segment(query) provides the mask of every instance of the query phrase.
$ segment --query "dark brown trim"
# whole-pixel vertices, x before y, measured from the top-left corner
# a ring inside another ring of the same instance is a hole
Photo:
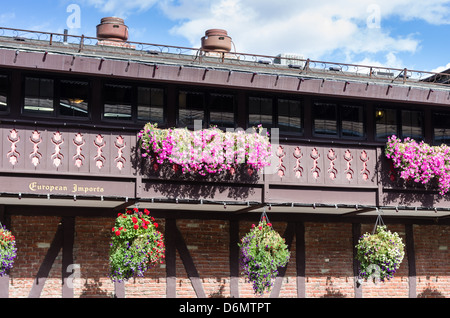
[[[58,226],[57,230],[52,242],[42,263],[37,273],[31,289],[29,294],[29,298],[39,298],[43,289],[46,280],[48,276],[52,266],[59,252],[63,245],[63,225],[61,222]]]
[[[279,268],[278,276],[276,277],[273,288],[272,289],[270,294],[270,298],[278,298],[281,290],[283,278],[284,278],[288,264],[287,263],[286,267]],[[291,245],[294,237],[295,231],[295,224],[293,223],[288,223],[284,233],[283,236],[288,247],[288,250],[291,250]]]
[[[176,229],[176,220],[173,218],[166,218],[165,227],[165,242],[166,250],[165,254],[166,268],[166,298],[176,298],[176,235],[175,237]]]
[[[62,221],[63,231],[62,254],[62,298],[73,298],[74,296],[73,285],[73,281],[70,281],[73,274],[74,267],[71,272],[68,271],[70,266],[74,264],[73,248],[74,244],[75,228],[75,217],[64,217]]]
[[[304,222],[296,222],[295,225],[296,247],[296,260],[297,282],[297,298],[306,298],[306,257],[305,234],[305,229]]]
[[[229,257],[230,275],[230,296],[233,298],[239,298],[239,264],[240,252],[238,244],[240,240],[239,235],[239,221],[232,219],[229,223],[230,228],[229,229],[229,249],[230,253]]]
[[[355,247],[358,244],[359,238],[361,234],[361,224],[359,223],[352,223],[352,234],[353,256],[353,263],[354,285],[354,290],[355,298],[362,298],[362,283],[361,285],[358,279],[359,279],[359,272],[360,264],[358,260],[356,259],[356,255],[357,251]]]
[[[176,246],[186,271],[190,279],[195,292],[198,298],[207,298],[203,288],[201,280],[189,251],[182,235],[178,228],[175,225],[174,234],[176,237]]]
[[[409,298],[417,298],[417,292],[416,271],[415,252],[414,243],[414,239],[413,224],[405,224],[406,244],[406,253],[408,261],[408,271],[409,293]]]

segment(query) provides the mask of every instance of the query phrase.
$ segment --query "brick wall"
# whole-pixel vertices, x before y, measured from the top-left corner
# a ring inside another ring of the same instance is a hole
[[[314,223],[306,222],[305,226],[306,280],[306,298],[328,297],[354,298],[352,228],[350,223]],[[230,297],[229,238],[229,222],[222,220],[177,220],[177,226],[180,231],[197,270],[205,293],[207,297]],[[111,232],[114,222],[114,218],[77,217],[75,224],[74,253],[74,263],[80,266],[79,277],[74,280],[74,297],[112,297],[114,293],[114,285],[108,277],[108,255]],[[13,298],[28,297],[36,275],[52,241],[61,218],[44,216],[15,216],[11,216],[11,228],[17,240],[18,254],[15,265],[10,274],[10,285],[9,296]],[[449,260],[450,226],[413,225],[415,246],[418,297],[450,297],[450,265]],[[145,297],[166,297],[166,272],[165,263],[150,269],[144,277],[133,279],[125,283],[126,297],[134,298]],[[381,297],[408,297],[408,258],[406,254],[404,260],[394,279],[386,283],[363,282],[362,293],[364,298]],[[61,286],[62,254],[60,252],[54,263],[43,289],[41,297],[62,297]],[[297,297],[295,236],[291,246],[291,260],[288,264],[279,297]],[[176,297],[196,298],[196,294],[177,251],[176,268]],[[241,298],[268,297],[271,295],[253,296],[251,285],[241,276],[239,282],[239,293]],[[256,222],[240,222],[239,234],[241,238]],[[397,231],[405,241],[405,225],[388,225],[389,230]],[[287,222],[273,222],[276,230],[282,235],[286,228]],[[361,233],[372,231],[374,224],[362,224]],[[160,229],[164,231],[165,219],[158,219]]]

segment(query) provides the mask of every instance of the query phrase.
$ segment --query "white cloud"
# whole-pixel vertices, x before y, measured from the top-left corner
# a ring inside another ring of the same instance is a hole
[[[447,65],[441,66],[440,66],[430,71],[432,72],[441,73],[439,72],[444,72],[446,70],[450,69],[450,63],[445,64]]]
[[[207,29],[216,28],[226,29],[232,38],[236,51],[266,55],[274,55],[286,52],[297,53],[309,58],[319,60],[336,53],[345,57],[347,63],[357,60],[377,62],[375,55],[379,56],[392,67],[398,66],[401,61],[398,57],[401,53],[414,54],[420,47],[419,34],[412,34],[399,30],[391,30],[383,26],[383,21],[394,19],[401,21],[422,20],[432,24],[450,24],[450,0],[323,0],[319,1],[299,0],[140,0],[133,1],[113,0],[79,0],[106,13],[126,17],[135,12],[141,12],[156,7],[175,23],[170,33],[186,38],[192,47],[199,47],[201,38]]]
[[[188,39],[192,46],[198,47],[205,30],[212,28],[225,28],[232,38],[238,52],[245,52],[272,55],[285,52],[295,52],[314,59],[319,59],[333,52],[339,51],[347,56],[381,53],[385,56],[390,52],[401,52],[414,53],[420,46],[420,41],[415,34],[392,35],[391,31],[383,26],[383,19],[394,18],[401,20],[421,19],[431,23],[449,23],[449,1],[439,0],[418,1],[414,0],[346,0],[322,1],[282,0],[277,2],[266,0],[223,0],[217,1],[195,0],[165,0],[162,7],[168,16],[180,23],[172,29],[173,34],[180,35]]]
[[[134,12],[141,12],[149,9],[155,5],[159,0],[135,0],[131,1],[121,0],[80,0],[79,3],[97,8],[101,12],[111,14],[119,17],[126,18]]]

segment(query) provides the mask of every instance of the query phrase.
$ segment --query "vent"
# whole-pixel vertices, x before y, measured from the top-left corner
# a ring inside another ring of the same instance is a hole
[[[124,20],[122,18],[114,17],[106,17],[102,18],[100,24],[97,25],[97,37],[99,40],[97,44],[102,45],[122,47],[131,47],[128,43],[124,43],[128,40],[128,27],[124,24]]]
[[[218,29],[210,29],[205,32],[205,36],[201,38],[202,51],[223,52],[231,52],[231,39],[228,35],[226,30]]]

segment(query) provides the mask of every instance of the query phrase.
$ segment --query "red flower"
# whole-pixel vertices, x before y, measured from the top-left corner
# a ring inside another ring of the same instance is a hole
[[[150,210],[144,209],[144,213],[147,215],[149,215],[150,212],[148,211]]]
[[[132,217],[132,220],[135,225],[138,221],[139,220],[135,217]]]
[[[118,236],[122,233],[119,231],[117,231],[115,232],[116,236]]]
[[[158,223],[154,223],[155,228],[159,227],[158,226]]]
[[[134,229],[136,229],[136,231],[139,227],[136,223],[134,226]]]

